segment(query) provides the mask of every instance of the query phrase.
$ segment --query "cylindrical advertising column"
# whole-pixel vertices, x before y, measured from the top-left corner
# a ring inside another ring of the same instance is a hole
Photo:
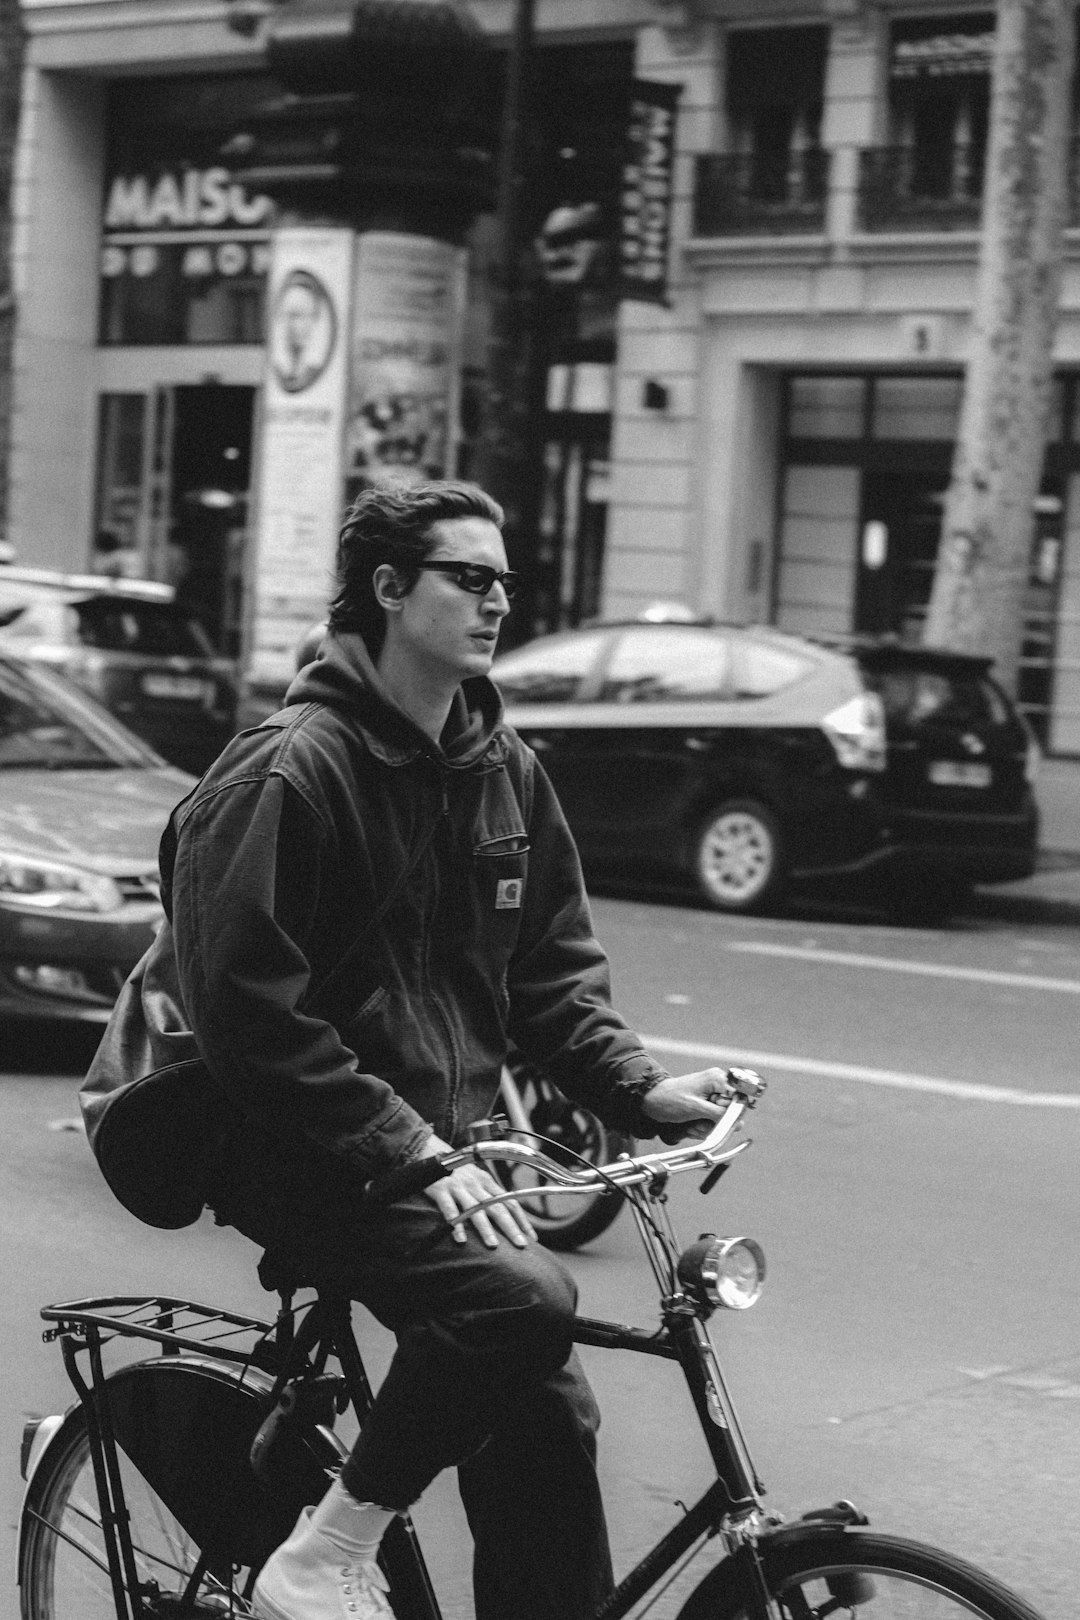
[[[346,431],[346,471],[350,492],[387,476],[411,480],[454,475],[459,427],[460,360],[466,289],[466,252],[441,240],[402,232],[363,232],[357,240],[350,353],[351,373]]]
[[[351,229],[291,228],[278,229],[273,238],[268,301],[268,321],[261,438],[256,496],[253,600],[247,676],[252,683],[283,687],[294,673],[296,649],[307,629],[324,617],[333,582],[333,569],[343,496],[343,439],[348,381],[348,357],[355,236]]]

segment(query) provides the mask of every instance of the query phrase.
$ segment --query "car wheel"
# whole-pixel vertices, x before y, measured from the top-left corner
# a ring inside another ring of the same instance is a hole
[[[782,836],[776,817],[762,802],[750,799],[730,799],[710,810],[698,827],[692,847],[693,872],[700,896],[713,908],[731,912],[752,912],[776,900],[784,880],[784,857]]]

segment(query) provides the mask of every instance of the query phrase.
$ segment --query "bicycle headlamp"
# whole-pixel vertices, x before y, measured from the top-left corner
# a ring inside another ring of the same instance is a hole
[[[765,1253],[755,1240],[745,1237],[719,1237],[711,1233],[704,1233],[684,1250],[678,1262],[678,1277],[685,1290],[701,1304],[739,1310],[748,1308],[755,1304],[761,1293],[766,1273]]]

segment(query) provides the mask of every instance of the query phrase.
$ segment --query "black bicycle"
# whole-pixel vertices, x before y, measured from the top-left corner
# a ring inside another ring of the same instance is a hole
[[[352,1331],[350,1301],[321,1295],[298,1307],[287,1293],[274,1324],[166,1297],[96,1299],[47,1307],[45,1339],[58,1342],[79,1399],[65,1414],[28,1425],[23,1452],[27,1489],[18,1533],[22,1620],[175,1620],[246,1615],[255,1575],[272,1549],[286,1537],[302,1507],[319,1499],[346,1454],[333,1422],[350,1402],[361,1422],[372,1395]],[[681,1620],[819,1620],[858,1612],[868,1620],[1039,1620],[1036,1611],[990,1576],[942,1551],[873,1531],[846,1500],[786,1523],[768,1511],[707,1325],[716,1306],[744,1310],[756,1301],[764,1279],[764,1256],[752,1239],[703,1235],[684,1248],[676,1238],[665,1197],[671,1175],[703,1171],[707,1191],[749,1142],[732,1134],[765,1085],[749,1070],[728,1072],[725,1114],[705,1140],[594,1167],[570,1170],[539,1149],[516,1141],[479,1140],[441,1162],[447,1168],[471,1154],[486,1164],[514,1161],[544,1173],[551,1197],[587,1196],[602,1186],[629,1206],[657,1285],[661,1312],[658,1330],[579,1318],[577,1342],[677,1361],[715,1466],[716,1480],[624,1578],[596,1613],[595,1620],[642,1614],[697,1553],[712,1551],[711,1566],[681,1610]],[[397,1620],[441,1620],[412,1521],[399,1518],[385,1535],[380,1554]],[[130,1361],[133,1340],[155,1345],[158,1355]],[[397,1171],[383,1181],[383,1197],[406,1191]],[[437,1160],[403,1172],[429,1174]]]

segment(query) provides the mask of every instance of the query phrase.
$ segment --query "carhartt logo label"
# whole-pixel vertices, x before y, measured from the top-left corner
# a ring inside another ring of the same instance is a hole
[[[517,909],[521,907],[524,882],[523,878],[514,878],[498,880],[495,905],[496,909]]]

